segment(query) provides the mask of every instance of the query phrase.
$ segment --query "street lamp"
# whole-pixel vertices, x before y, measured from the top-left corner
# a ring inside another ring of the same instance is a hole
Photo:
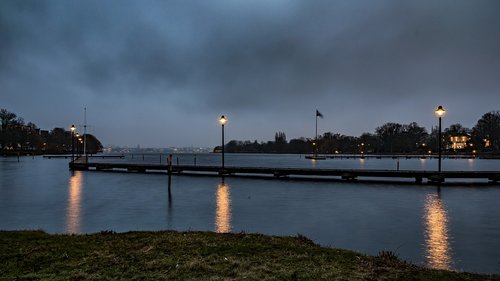
[[[438,119],[439,121],[438,136],[439,142],[438,159],[438,172],[441,173],[441,163],[442,145],[442,139],[441,135],[442,127],[442,122],[441,120],[444,116],[445,118],[446,113],[445,109],[441,106],[437,106],[439,107],[435,110],[435,115]]]
[[[72,153],[72,162],[74,162],[74,133],[76,129],[74,124],[72,124],[70,129],[71,131],[71,137]]]
[[[83,153],[81,152],[85,150],[83,149],[81,149],[85,146],[82,145],[84,145],[84,141],[80,136],[79,140],[80,144],[79,144],[81,148],[80,147],[80,155]]]
[[[222,115],[219,120],[220,123],[222,127],[222,151],[221,149],[222,155],[222,169],[224,169],[224,126],[227,121],[228,121],[224,115]]]
[[[79,140],[80,142],[81,138],[79,134],[77,132],[75,136],[76,138],[76,149],[77,157],[79,157],[80,151]]]

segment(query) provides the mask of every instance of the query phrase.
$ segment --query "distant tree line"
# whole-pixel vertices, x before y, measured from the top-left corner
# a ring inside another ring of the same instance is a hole
[[[337,153],[350,154],[359,154],[363,153],[370,154],[419,154],[436,153],[438,149],[438,127],[433,127],[430,132],[416,123],[402,124],[390,122],[376,128],[374,133],[363,133],[360,137],[349,136],[331,132],[327,132],[315,139],[302,137],[288,141],[284,132],[277,132],[273,141],[262,142],[254,141],[244,141],[232,140],[226,144],[225,151],[236,153],[299,153],[303,154],[316,152],[323,154],[333,154]],[[482,154],[486,153],[499,154],[500,150],[500,111],[492,111],[483,115],[472,129],[464,127],[460,124],[453,124],[443,130],[442,137],[443,150],[447,153],[468,154]],[[220,150],[219,146],[214,150]]]
[[[32,122],[25,123],[24,119],[5,109],[0,109],[0,119],[1,123],[0,134],[0,151],[2,155],[20,153],[24,154],[31,153],[35,154],[50,153],[71,153],[74,146],[75,153],[83,153],[83,135],[72,139],[72,133],[62,128],[55,128],[50,131],[40,129]],[[94,136],[90,134],[86,134],[86,149],[87,153],[94,153],[101,152],[103,147],[100,141]]]

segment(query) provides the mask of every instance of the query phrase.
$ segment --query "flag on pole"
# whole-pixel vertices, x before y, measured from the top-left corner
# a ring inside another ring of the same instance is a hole
[[[316,116],[322,118],[324,117],[317,109],[316,112]]]

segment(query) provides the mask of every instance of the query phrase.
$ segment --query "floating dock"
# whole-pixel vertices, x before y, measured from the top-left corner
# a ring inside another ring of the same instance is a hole
[[[338,179],[349,181],[354,181],[360,178],[382,178],[409,179],[413,179],[417,183],[422,183],[425,179],[429,182],[445,182],[446,179],[479,179],[495,183],[500,182],[500,171],[444,171],[440,172],[434,171],[404,170],[376,170],[354,169],[328,169],[306,168],[284,168],[262,167],[234,167],[206,166],[184,165],[175,165],[123,163],[88,163],[76,161],[69,164],[69,169],[74,170],[105,171],[114,171],[144,173],[153,172],[163,172],[170,175],[175,174],[206,175],[235,176],[268,176],[272,178],[307,177],[307,178]]]

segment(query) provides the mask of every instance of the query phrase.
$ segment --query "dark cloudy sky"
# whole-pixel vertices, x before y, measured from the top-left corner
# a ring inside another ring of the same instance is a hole
[[[84,0],[31,1],[1,0],[0,5],[0,107],[8,109],[46,129],[83,123],[83,108],[87,106],[88,120],[92,131],[104,144],[154,146],[213,146],[220,142],[219,116],[224,113],[230,120],[226,127],[227,139],[250,140],[271,140],[276,131],[284,131],[289,138],[314,135],[314,116],[316,108],[326,117],[319,122],[319,130],[358,136],[388,122],[408,123],[414,121],[428,128],[437,124],[432,112],[440,104],[449,111],[443,125],[459,123],[471,128],[484,113],[500,109],[500,0],[363,1],[223,0],[199,1],[120,1]]]

